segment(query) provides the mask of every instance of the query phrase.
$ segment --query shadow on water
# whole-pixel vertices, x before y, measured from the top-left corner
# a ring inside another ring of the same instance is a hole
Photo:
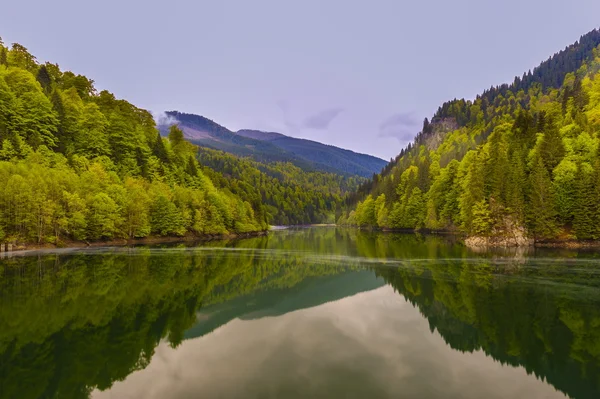
[[[600,258],[593,252],[566,250],[536,250],[532,252],[496,252],[474,253],[444,237],[373,233],[331,228],[280,231],[269,236],[226,242],[212,242],[199,247],[182,245],[61,251],[14,257],[0,262],[0,398],[88,397],[93,389],[105,390],[135,371],[145,368],[152,360],[157,345],[163,340],[176,348],[183,340],[203,336],[235,319],[253,319],[273,317],[335,301],[388,284],[414,305],[451,348],[465,352],[481,351],[504,364],[520,366],[573,398],[600,398]]]

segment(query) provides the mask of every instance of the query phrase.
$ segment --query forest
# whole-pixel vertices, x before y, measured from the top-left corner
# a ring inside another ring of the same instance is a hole
[[[249,203],[225,190],[218,190],[202,171],[196,159],[196,148],[184,140],[182,132],[176,127],[172,128],[167,139],[161,138],[150,112],[138,108],[106,91],[97,92],[93,81],[84,76],[61,70],[57,65],[49,63],[39,64],[23,45],[13,44],[11,48],[0,45],[0,239],[59,244],[65,240],[89,240],[145,237],[150,235],[219,234],[248,232],[267,229],[267,221],[257,217]]]
[[[306,171],[289,162],[261,163],[248,158],[238,158],[233,155],[204,147],[199,147],[198,154],[203,173],[210,177],[217,187],[226,189],[250,202],[259,215],[277,225],[292,225],[316,223],[335,223],[335,215],[341,212],[347,195],[355,190],[366,179],[356,176],[345,177],[337,174],[315,171]]]
[[[339,218],[338,224],[395,229],[421,229],[458,231],[474,237],[500,237],[521,234],[537,241],[559,239],[600,240],[600,154],[598,150],[600,135],[600,32],[594,30],[523,77],[515,79],[515,83],[490,89],[473,100],[454,100],[442,105],[430,121],[425,119],[422,130],[411,144],[380,174],[361,186],[349,200],[352,210]]]
[[[41,63],[20,44],[5,45],[0,38],[0,241],[63,244],[72,240],[81,241],[140,238],[149,236],[220,235],[264,231],[271,224],[293,224],[334,222],[347,193],[357,187],[362,178],[344,177],[329,173],[305,171],[288,163],[263,164],[192,145],[177,126],[171,126],[166,137],[161,137],[151,112],[137,107],[105,90],[97,92],[93,80],[69,71],[62,71],[57,64]]]
[[[490,237],[522,235],[538,241],[559,239],[600,240],[600,77],[600,31],[594,30],[512,83],[490,88],[473,100],[456,99],[443,104],[408,147],[371,179],[305,169],[287,161],[263,162],[188,143],[178,125],[172,126],[161,136],[151,113],[94,86],[94,81],[48,62],[41,63],[20,44],[5,45],[0,38],[0,241],[57,244],[76,241],[141,238],[150,236],[223,235],[266,230],[270,224],[335,223],[370,228],[457,231],[469,236]]]

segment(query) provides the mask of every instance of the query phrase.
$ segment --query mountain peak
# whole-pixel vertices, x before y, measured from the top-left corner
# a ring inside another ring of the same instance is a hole
[[[388,162],[370,155],[357,153],[352,151],[310,140],[291,137],[280,133],[248,129],[242,129],[234,132],[208,118],[203,116],[175,111],[167,111],[165,124],[159,121],[159,128],[163,135],[167,134],[169,125],[176,124],[182,129],[186,138],[198,145],[227,152],[237,156],[248,157],[260,162],[289,162],[303,169],[334,173],[346,176],[354,176],[369,177],[376,173],[380,172]]]

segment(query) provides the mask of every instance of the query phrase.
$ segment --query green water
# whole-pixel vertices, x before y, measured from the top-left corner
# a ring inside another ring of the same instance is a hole
[[[600,256],[593,252],[565,250],[475,253],[442,237],[373,233],[331,228],[315,228],[275,232],[268,236],[236,241],[191,245],[56,251],[0,259],[0,398],[294,398],[298,397],[385,398],[600,398]]]

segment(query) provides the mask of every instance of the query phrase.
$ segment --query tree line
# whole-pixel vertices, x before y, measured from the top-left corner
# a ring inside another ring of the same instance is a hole
[[[515,88],[496,94],[492,101],[483,95],[472,101],[459,100],[447,107],[443,118],[435,117],[428,128],[385,174],[378,175],[354,210],[341,216],[339,223],[360,226],[405,229],[458,230],[472,236],[495,236],[512,234],[518,230],[538,240],[561,238],[600,239],[600,106],[600,50],[593,49],[590,61],[583,61],[577,70],[566,74],[559,88],[545,88],[536,82],[526,90]],[[429,138],[437,133],[434,125],[445,118],[454,118],[457,128],[442,135],[439,144]]]
[[[151,235],[220,234],[266,230],[268,221],[261,215],[257,215],[249,202],[227,190],[217,189],[198,163],[196,156],[197,148],[184,140],[183,133],[174,126],[166,139],[160,136],[151,113],[116,97],[106,90],[97,93],[92,79],[59,69],[57,64],[39,63],[22,45],[14,43],[9,49],[0,39],[0,240],[9,240],[59,243],[65,240],[88,240],[143,237]]]
[[[198,152],[198,158],[202,166],[202,171],[220,188],[228,190],[251,203],[257,214],[273,224],[284,225],[292,225],[316,223],[335,223],[336,217],[340,215],[343,204],[347,195],[355,190],[364,179],[359,177],[346,177],[331,173],[315,171],[306,171],[289,162],[260,163],[249,158],[239,158],[221,151],[201,147]]]

